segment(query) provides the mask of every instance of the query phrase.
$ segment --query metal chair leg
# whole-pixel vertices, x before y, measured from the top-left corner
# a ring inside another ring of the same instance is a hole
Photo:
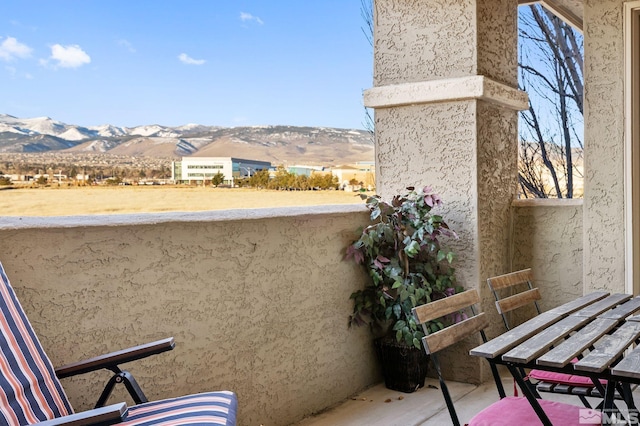
[[[509,370],[522,390],[526,398],[529,402],[541,421],[544,426],[553,426],[551,422],[537,400],[539,399],[539,395],[536,390],[536,392],[532,392],[532,389],[525,384],[523,378],[521,377],[517,368],[511,365],[507,365]]]
[[[124,371],[120,374],[122,375],[122,380],[124,383],[126,388],[136,404],[146,403],[148,400],[139,386],[137,382],[133,376],[128,371]]]
[[[449,412],[452,422],[453,426],[461,426],[452,400],[447,386],[442,376],[439,362],[436,354],[431,354],[431,360],[438,374],[439,378],[439,382],[443,396]]]
[[[148,400],[135,379],[128,371],[118,371],[108,381],[95,406],[95,408],[103,407],[106,403],[114,388],[117,383],[124,383],[125,387],[136,404],[148,402]]]

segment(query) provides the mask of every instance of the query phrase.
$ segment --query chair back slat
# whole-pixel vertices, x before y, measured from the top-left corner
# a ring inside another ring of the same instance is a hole
[[[534,302],[541,299],[541,295],[537,287],[511,296],[506,297],[500,300],[496,301],[496,307],[499,314],[504,314],[518,308]]]
[[[516,285],[529,282],[529,283],[533,282],[533,274],[531,268],[522,270],[502,275],[490,278],[487,281],[490,287],[494,290],[499,290]]]
[[[483,330],[488,326],[488,320],[484,313],[477,313],[473,306],[481,301],[477,289],[472,289],[416,307],[412,311],[416,322],[423,325],[426,335],[422,339],[424,350],[428,354],[438,376],[441,390],[453,424],[458,426],[460,423],[453,402],[441,369],[439,358],[439,352],[470,336],[475,333],[479,333],[483,341],[487,341]],[[466,318],[433,333],[429,333],[429,327],[424,323],[440,318],[451,315],[457,318]],[[505,396],[504,389],[496,367],[493,362],[489,360],[492,374],[501,398]],[[470,316],[466,317],[468,311]]]
[[[52,419],[74,413],[71,406],[54,371],[52,364],[43,349],[16,296],[2,265],[0,263],[0,423],[3,419],[10,425],[25,425]]]
[[[469,290],[413,308],[413,313],[418,323],[424,323],[461,310],[479,302],[480,300],[477,292],[475,289]]]
[[[480,331],[488,326],[488,320],[483,312],[477,315],[466,319],[436,332],[423,337],[423,344],[427,354],[435,353],[448,347],[472,334]]]
[[[537,301],[542,299],[539,290],[533,287],[533,274],[531,268],[525,269],[489,278],[487,279],[487,283],[495,298],[497,311],[501,316],[508,331],[511,327],[510,320],[518,319],[530,312],[534,314],[540,314],[541,311]],[[508,313],[518,308],[524,308],[518,311],[518,315],[512,319]],[[535,312],[531,311],[535,308]]]

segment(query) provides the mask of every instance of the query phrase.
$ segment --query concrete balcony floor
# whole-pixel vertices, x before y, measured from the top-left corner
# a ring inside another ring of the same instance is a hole
[[[407,394],[387,389],[383,384],[379,384],[329,410],[298,422],[294,426],[437,426],[453,424],[452,423],[437,380],[427,378],[425,386],[414,393]],[[494,381],[490,380],[479,386],[455,382],[447,382],[461,424],[465,424],[477,413],[487,406],[499,399]],[[542,393],[542,398],[583,406],[577,396]],[[503,382],[507,396],[513,395],[513,379],[504,375]],[[637,388],[634,392],[636,405],[640,392]],[[597,400],[589,398],[592,407],[597,405]]]

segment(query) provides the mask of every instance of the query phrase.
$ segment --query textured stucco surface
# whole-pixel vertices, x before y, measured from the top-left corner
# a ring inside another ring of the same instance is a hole
[[[516,41],[517,0],[376,0],[374,11],[374,86],[380,86],[392,84],[476,75],[483,75],[500,82],[516,87],[517,69],[516,57],[517,47]]]
[[[476,55],[474,37],[474,2],[463,0],[375,0],[374,5],[374,86],[474,75],[476,68]]]
[[[193,214],[188,222],[164,221],[155,224],[30,227],[0,230],[3,251],[0,257],[19,297],[55,366],[173,335],[177,343],[176,350],[127,365],[152,400],[214,389],[231,389],[239,394],[239,425],[287,425],[310,413],[323,409],[380,380],[368,329],[347,329],[347,318],[352,308],[349,296],[367,277],[357,265],[342,260],[344,247],[355,237],[357,228],[368,222],[366,208],[355,212],[317,214],[307,208],[307,215],[238,219],[215,219],[215,213],[204,214],[201,222]],[[105,371],[62,381],[76,409],[91,408],[109,375]],[[111,400],[119,400],[123,394],[119,391]]]
[[[486,283],[487,278],[509,272],[509,243],[512,232],[510,206],[517,192],[517,120],[515,112],[488,103],[478,102],[477,112],[478,128],[477,134],[478,140],[478,179],[477,183],[478,211],[477,215],[478,227],[478,243],[479,247],[478,276],[475,284],[480,290],[483,302],[483,310],[489,317],[491,325],[486,331],[489,336],[497,335],[503,332],[503,323],[495,308],[495,300]],[[486,378],[488,364],[484,363]]]
[[[410,106],[399,108],[387,108],[376,110],[377,166],[377,192],[387,200],[408,186],[422,187],[428,185],[443,197],[444,205],[440,210],[450,226],[458,235],[460,239],[445,242],[457,253],[456,275],[458,284],[466,288],[475,288],[478,281],[477,198],[475,194],[477,171],[476,123],[475,119],[476,101],[457,102]],[[478,372],[472,368],[462,369],[454,368],[457,363],[443,363],[443,372],[458,381],[478,382]],[[466,363],[478,365],[477,360],[462,356]],[[461,355],[466,349],[456,349]],[[451,359],[449,353],[446,359]]]
[[[476,101],[465,101],[409,106],[398,108],[387,108],[376,110],[375,120],[376,132],[376,159],[377,193],[388,198],[409,186],[419,187],[426,184],[432,186],[439,194],[447,190],[448,196],[444,198],[448,205],[459,199],[467,205],[474,202],[472,189],[475,185],[476,173],[475,113]],[[451,172],[459,168],[457,176]],[[474,204],[466,208],[473,211]],[[460,211],[460,218],[465,215]]]
[[[569,301],[584,294],[582,277],[583,257],[583,237],[582,230],[583,208],[582,200],[559,200],[515,200],[512,209],[514,227],[511,271],[532,268],[536,287],[540,288],[542,299],[540,304],[541,310],[547,310]]]
[[[477,65],[476,74],[485,76],[502,83],[517,87],[517,0],[478,0],[474,2],[476,6],[477,50]]]
[[[619,0],[591,0],[584,2],[585,70],[585,183],[584,210],[584,259],[585,263],[584,282],[587,291],[602,289],[620,292],[625,290],[624,160],[624,71],[623,2]]]

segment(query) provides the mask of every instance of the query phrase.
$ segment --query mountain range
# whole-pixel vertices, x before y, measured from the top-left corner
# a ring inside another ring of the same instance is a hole
[[[374,160],[374,136],[366,130],[317,127],[302,127],[279,125],[240,127],[226,127],[191,124],[173,127],[154,124],[134,127],[121,127],[108,124],[91,127],[85,127],[61,122],[48,117],[28,118],[19,118],[6,114],[0,114],[0,153],[105,154],[124,156],[163,158],[175,159],[190,156],[204,156],[208,157],[229,156],[265,161],[269,161],[273,164],[314,164],[327,166]]]

